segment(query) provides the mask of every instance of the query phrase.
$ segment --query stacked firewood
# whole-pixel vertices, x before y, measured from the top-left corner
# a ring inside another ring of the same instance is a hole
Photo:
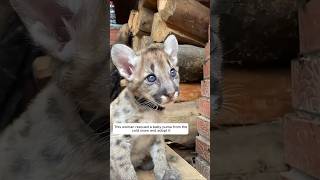
[[[199,82],[202,78],[202,66],[205,59],[204,48],[203,48],[208,41],[208,28],[210,17],[210,8],[200,3],[207,3],[208,5],[209,0],[143,0],[139,0],[137,9],[131,11],[129,18],[128,23],[123,25],[120,31],[120,34],[131,34],[132,38],[129,45],[136,51],[138,51],[147,47],[153,43],[159,43],[160,46],[169,34],[174,34],[178,40],[179,44],[179,55],[178,53],[181,82]]]

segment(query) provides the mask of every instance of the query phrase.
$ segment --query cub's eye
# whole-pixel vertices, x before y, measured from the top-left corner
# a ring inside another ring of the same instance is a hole
[[[175,77],[177,72],[176,71],[173,67],[170,71],[170,73],[171,77]]]
[[[154,74],[149,74],[146,78],[148,82],[155,82],[157,78]]]

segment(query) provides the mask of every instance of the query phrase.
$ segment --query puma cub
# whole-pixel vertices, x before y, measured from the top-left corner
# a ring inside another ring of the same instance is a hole
[[[128,81],[127,86],[115,100],[111,104],[110,110],[111,124],[111,128],[113,123],[142,123],[161,122],[161,115],[164,109],[164,104],[171,102],[177,99],[179,92],[179,78],[177,62],[178,43],[174,35],[170,35],[164,43],[164,48],[150,47],[136,54],[132,49],[124,45],[118,44],[114,45],[111,51],[112,60],[122,76]],[[165,150],[165,143],[162,135],[125,135],[113,134],[111,130],[110,145],[110,154],[111,180],[137,180],[135,169],[145,164],[144,160],[150,156],[154,165],[154,172],[157,180],[170,179],[181,179],[179,173],[175,170],[169,167],[166,157]]]

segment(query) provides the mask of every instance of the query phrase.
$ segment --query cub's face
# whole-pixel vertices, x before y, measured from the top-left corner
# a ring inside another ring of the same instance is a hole
[[[177,99],[179,92],[179,78],[178,67],[172,63],[173,61],[170,56],[163,49],[157,48],[150,48],[143,52],[140,57],[140,62],[137,66],[136,71],[133,75],[133,81],[128,83],[128,88],[132,89],[137,97],[143,97],[147,99],[155,102],[159,104],[164,104]]]
[[[164,44],[164,48],[149,48],[142,51],[139,55],[135,55],[129,47],[122,45],[116,45],[112,48],[111,53],[113,62],[118,69],[121,75],[128,80],[128,89],[138,98],[144,98],[156,104],[162,105],[177,99],[179,94],[179,76],[177,62],[178,43],[175,37],[171,34],[166,40]]]

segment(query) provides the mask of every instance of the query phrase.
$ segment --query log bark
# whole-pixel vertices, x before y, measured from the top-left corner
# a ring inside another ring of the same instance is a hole
[[[135,15],[133,18],[132,23],[133,21],[132,27],[132,31],[133,35],[136,35],[140,33],[140,31],[142,31],[146,33],[150,33],[152,28],[153,16],[154,12],[152,10],[145,8],[141,8]]]
[[[203,78],[203,66],[205,59],[205,52],[204,48],[200,48],[195,46],[189,45],[179,45],[178,58],[179,73],[181,82],[200,82]]]
[[[160,0],[158,3],[158,12],[161,17],[166,23],[171,25],[175,29],[183,30],[184,32],[196,37],[204,43],[208,41],[208,29],[210,18],[210,10],[209,8],[194,0]]]
[[[175,29],[171,27],[162,20],[159,14],[160,13],[155,13],[154,16],[152,27],[151,36],[153,41],[156,42],[164,42],[164,41],[169,34],[171,34],[175,35],[178,40],[180,44],[189,44],[204,47],[207,40],[205,41],[204,41],[198,37],[191,35],[181,30]],[[185,27],[186,30],[189,26],[191,25],[189,25]]]
[[[157,11],[157,0],[139,0],[138,8],[139,10],[143,8],[147,8],[154,11],[154,12]]]

